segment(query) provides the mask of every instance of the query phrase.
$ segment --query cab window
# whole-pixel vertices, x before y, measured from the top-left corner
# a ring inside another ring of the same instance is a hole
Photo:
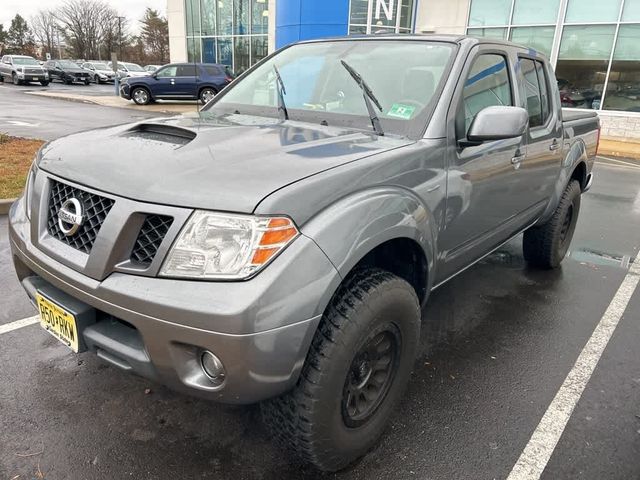
[[[512,85],[508,71],[506,57],[498,54],[481,54],[474,60],[464,85],[462,103],[457,117],[456,126],[458,138],[464,138],[475,116],[483,109],[490,106],[513,106]]]

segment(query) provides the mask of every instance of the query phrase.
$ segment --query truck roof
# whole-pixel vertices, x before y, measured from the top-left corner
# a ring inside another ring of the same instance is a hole
[[[533,51],[537,54],[544,56],[541,52],[523,45],[513,43],[509,41],[491,38],[477,37],[467,35],[451,34],[398,34],[380,33],[382,34],[360,35],[350,35],[346,37],[339,37],[320,39],[307,40],[299,43],[310,43],[326,41],[346,41],[361,40],[370,41],[387,40],[391,39],[395,40],[410,41],[423,40],[444,42],[460,44],[464,43],[470,46],[478,44],[487,44],[508,46]]]

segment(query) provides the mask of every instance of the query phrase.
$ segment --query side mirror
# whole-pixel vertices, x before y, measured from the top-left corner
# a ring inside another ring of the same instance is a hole
[[[471,142],[481,142],[499,140],[518,137],[525,134],[529,119],[527,111],[521,107],[505,106],[491,106],[483,109],[477,114],[472,123],[467,134],[467,140]]]

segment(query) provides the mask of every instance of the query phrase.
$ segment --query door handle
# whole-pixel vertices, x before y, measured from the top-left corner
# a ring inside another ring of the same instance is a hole
[[[511,162],[513,164],[518,164],[524,160],[525,159],[525,155],[521,154],[522,155],[514,155],[516,156],[512,157]]]
[[[170,82],[172,85],[175,85],[175,80],[173,79],[171,79]]]
[[[558,141],[554,139],[552,143],[550,144],[549,149],[551,151],[555,151],[559,149],[560,145]]]

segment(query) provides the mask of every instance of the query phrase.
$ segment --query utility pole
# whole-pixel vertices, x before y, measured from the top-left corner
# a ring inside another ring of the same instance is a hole
[[[60,35],[59,37],[60,30],[58,27],[56,30],[57,39],[58,51],[58,59],[62,59],[61,49],[60,40]]]
[[[126,17],[122,16],[118,16],[117,18],[118,22],[118,33],[119,53],[120,61],[123,61],[122,54],[122,27],[121,29],[122,22]]]

